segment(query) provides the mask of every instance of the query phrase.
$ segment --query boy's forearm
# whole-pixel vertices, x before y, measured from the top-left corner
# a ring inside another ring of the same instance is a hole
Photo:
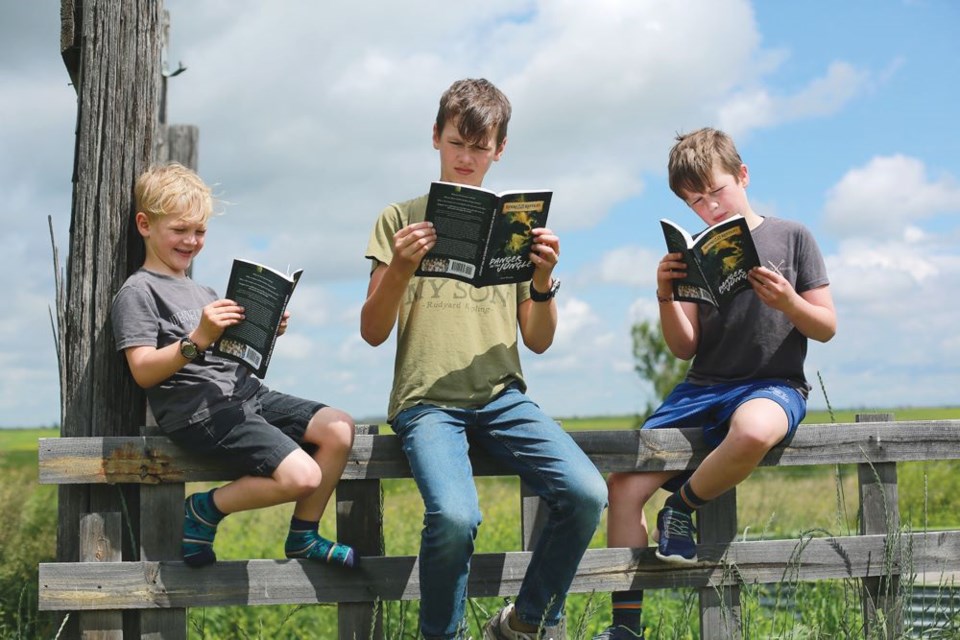
[[[796,294],[793,304],[783,311],[801,334],[808,338],[822,342],[827,342],[835,335],[837,328],[837,317],[828,285],[816,289],[805,291],[800,294]]]
[[[555,335],[558,319],[557,305],[555,298],[545,302],[538,302],[528,299],[522,303],[518,310],[520,322],[521,335],[525,346],[535,353],[543,353],[551,346]]]
[[[676,301],[659,302],[660,325],[664,340],[673,355],[683,360],[689,360],[695,355],[698,340],[697,329],[684,310],[683,303]]]
[[[178,341],[158,349],[150,347],[131,348],[127,350],[127,359],[132,375],[139,386],[145,389],[150,388],[165,381],[182,369],[190,361],[180,352],[180,342]]]
[[[410,277],[386,266],[382,266],[375,270],[372,275],[367,298],[361,310],[361,335],[365,341],[373,346],[377,346],[387,340],[397,319],[399,308],[405,294]]]

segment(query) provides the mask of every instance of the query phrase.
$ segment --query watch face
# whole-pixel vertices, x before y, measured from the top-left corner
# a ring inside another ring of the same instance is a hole
[[[193,342],[188,339],[183,339],[180,344],[180,350],[182,355],[188,359],[192,360],[197,357],[198,353],[197,346]]]

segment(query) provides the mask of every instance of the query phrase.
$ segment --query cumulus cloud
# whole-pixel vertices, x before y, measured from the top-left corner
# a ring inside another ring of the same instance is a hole
[[[828,193],[824,210],[825,222],[832,231],[842,237],[867,237],[879,239],[903,235],[916,223],[940,214],[960,212],[960,186],[955,177],[948,175],[931,177],[921,159],[900,155],[874,157],[866,165],[849,170]]]
[[[872,79],[870,73],[845,62],[839,61],[831,64],[823,77],[814,79],[794,94],[778,95],[763,87],[757,87],[734,94],[719,110],[719,126],[736,138],[754,129],[765,128],[810,117],[829,115],[837,112],[870,87]]]

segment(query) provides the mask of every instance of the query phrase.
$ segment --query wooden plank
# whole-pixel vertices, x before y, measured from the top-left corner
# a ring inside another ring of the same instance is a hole
[[[79,529],[81,538],[79,546],[81,562],[92,563],[116,563],[122,561],[121,546],[121,518],[119,513],[90,513],[81,517]],[[111,610],[83,611],[79,613],[79,633],[82,640],[123,640],[123,614],[119,611]]]
[[[900,528],[896,462],[858,464],[858,473],[860,506],[860,534],[882,534],[888,536],[890,541],[882,558],[884,563],[895,561],[893,554],[899,542]],[[899,575],[864,578],[862,582],[863,596],[862,602],[865,625],[864,633],[866,638],[881,637],[891,640],[901,637],[903,629],[903,615]],[[886,414],[857,414],[856,421],[865,423],[892,420],[893,415]]]
[[[40,482],[47,484],[156,483],[230,480],[237,477],[217,461],[184,451],[165,438],[84,438],[41,438],[39,448]],[[960,459],[960,419],[831,425],[803,425],[788,446],[775,447],[762,462],[762,466],[787,466],[849,463]],[[659,429],[570,432],[601,472],[679,470],[697,467],[707,451],[700,440],[698,430]],[[395,435],[358,435],[343,476],[345,480],[375,478],[410,478],[409,466]],[[512,475],[510,471],[479,453],[471,457],[475,475]]]
[[[42,563],[39,568],[39,610],[85,610],[109,608],[139,608],[357,602],[416,599],[420,597],[416,557],[365,557],[362,571],[352,571],[302,560],[273,560],[225,561],[197,570],[180,562],[110,563]],[[887,536],[878,535],[749,542],[738,542],[728,545],[702,545],[699,550],[700,563],[689,567],[678,567],[655,560],[652,549],[593,549],[586,551],[571,589],[573,593],[634,589],[721,587],[725,585],[771,583],[883,576],[883,571],[960,571],[960,531],[903,535],[900,553],[887,568],[881,560]],[[527,551],[474,555],[468,591],[475,597],[516,595],[531,555]]]

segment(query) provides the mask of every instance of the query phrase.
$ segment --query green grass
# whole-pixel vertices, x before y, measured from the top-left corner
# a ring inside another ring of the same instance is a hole
[[[52,637],[49,618],[36,613],[36,564],[54,558],[56,487],[37,485],[36,452],[38,438],[57,436],[56,429],[0,430],[0,501],[8,515],[0,529],[0,549],[17,549],[17,554],[5,554],[0,565],[0,638]],[[740,531],[752,539],[790,537],[815,529],[839,535],[856,531],[856,473],[854,467],[763,468],[738,487]],[[748,637],[855,638],[860,618],[856,582],[834,581],[797,586],[797,604],[773,616],[756,603],[763,594],[744,589],[744,619],[753,629]],[[245,638],[335,638],[336,610],[333,606],[268,606],[190,609],[190,637],[194,639]],[[960,527],[960,479],[953,461],[905,463],[898,466],[900,507],[904,524],[916,530]],[[289,505],[233,515],[224,521],[217,539],[217,553],[223,559],[280,558],[291,509]],[[484,517],[475,548],[481,553],[520,549],[518,482],[516,478],[481,478],[477,481]],[[418,549],[423,504],[414,484],[408,480],[390,480],[383,482],[386,550],[389,555],[415,555]],[[645,606],[651,638],[696,638],[698,626],[693,590],[656,590],[648,593]],[[572,638],[592,636],[609,621],[609,595],[570,595],[567,610]],[[415,638],[417,603],[385,603],[387,638]],[[567,430],[624,429],[634,426],[633,416],[562,419]],[[474,637],[479,637],[480,624],[503,603],[495,598],[472,600],[467,616]],[[900,420],[960,418],[960,408],[893,409]],[[330,508],[320,526],[325,536],[335,536],[334,512]],[[831,423],[828,412],[811,412],[806,423]],[[835,412],[836,422],[851,422],[860,410]],[[605,547],[605,519],[590,546]],[[833,496],[845,496],[847,511],[840,514]],[[665,494],[647,508],[651,518]],[[188,493],[212,485],[190,484]]]

